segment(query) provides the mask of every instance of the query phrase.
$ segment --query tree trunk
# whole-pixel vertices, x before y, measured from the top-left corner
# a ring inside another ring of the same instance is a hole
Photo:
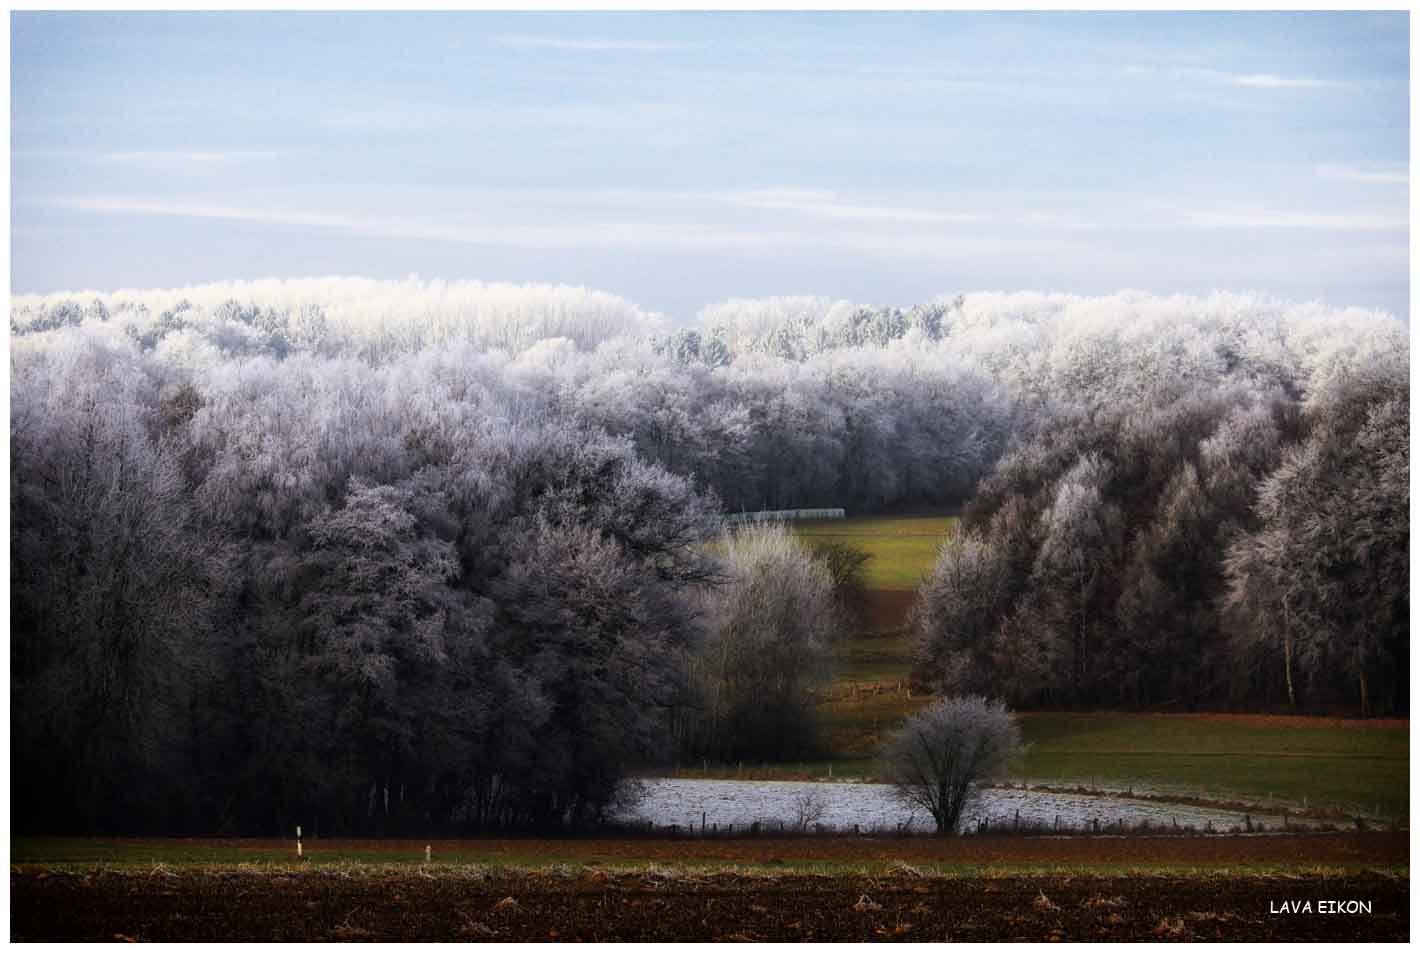
[[[1295,709],[1296,703],[1292,669],[1292,643],[1289,633],[1284,638],[1284,664],[1287,694],[1289,707]]]
[[[1284,658],[1284,670],[1289,709],[1296,709],[1295,688],[1292,667],[1292,646],[1290,616],[1290,607],[1288,601],[1288,596],[1284,594],[1282,602]]]
[[[1358,658],[1358,676],[1361,704],[1361,711],[1362,717],[1369,717],[1370,713],[1368,685],[1364,665],[1362,661]]]

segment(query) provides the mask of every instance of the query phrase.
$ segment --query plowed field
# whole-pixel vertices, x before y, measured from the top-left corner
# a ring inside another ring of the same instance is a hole
[[[670,941],[679,940],[1270,940],[1408,940],[1408,878],[1377,873],[1340,876],[1031,876],[959,878],[914,876],[806,875],[581,872],[477,875],[470,867],[422,874],[418,869],[341,871],[329,868],[295,872],[243,870],[11,873],[11,940],[269,941],[522,940]],[[1279,914],[1270,912],[1285,901],[1358,900],[1370,903],[1370,914]]]

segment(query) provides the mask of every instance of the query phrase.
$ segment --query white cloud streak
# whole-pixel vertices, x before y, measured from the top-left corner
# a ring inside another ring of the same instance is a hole
[[[384,133],[406,133],[446,131],[450,129],[479,130],[497,126],[532,127],[600,131],[634,131],[641,135],[669,124],[684,122],[691,114],[685,106],[650,102],[630,102],[619,104],[564,104],[510,107],[460,108],[428,103],[401,103],[332,112],[318,119],[322,126],[339,130]]]
[[[835,247],[888,256],[903,255],[931,259],[989,250],[1002,254],[1029,252],[1047,254],[1059,250],[1063,242],[1031,235],[995,236],[914,230],[825,230],[811,226],[766,228],[756,223],[621,220],[535,225],[487,221],[437,221],[425,218],[328,212],[308,209],[257,207],[207,202],[125,197],[70,197],[54,200],[59,207],[94,213],[146,215],[331,230],[372,237],[542,249],[629,247],[648,250],[707,249],[775,250],[790,247]]]
[[[1186,212],[1184,218],[1186,223],[1198,228],[1293,229],[1306,229],[1336,231],[1384,231],[1409,229],[1408,216],[1379,213],[1340,214],[1274,211],[1255,209]]]
[[[1319,177],[1329,179],[1371,184],[1408,184],[1409,179],[1408,170],[1403,164],[1393,164],[1366,166],[1344,165],[1328,165],[1318,165],[1316,172]]]
[[[989,214],[901,204],[875,204],[829,191],[781,188],[738,192],[541,194],[444,196],[438,208],[403,198],[388,209],[349,210],[348,206],[255,203],[196,196],[182,200],[136,196],[98,196],[58,198],[53,204],[81,212],[154,216],[316,230],[397,241],[428,241],[527,249],[634,249],[645,252],[734,251],[762,254],[830,248],[883,257],[941,261],[967,256],[1048,257],[1063,255],[1099,255],[1133,246],[1132,234],[1195,230],[1303,230],[1327,232],[1406,232],[1407,216],[1367,210],[1348,212],[1279,211],[1246,207],[1190,209],[1116,209],[1103,220],[1083,213],[1083,209],[1038,212],[1031,209],[994,208]],[[772,213],[774,217],[744,216],[745,211]]]
[[[268,159],[276,157],[278,153],[266,151],[207,152],[203,151],[131,151],[105,153],[100,156],[104,161],[123,163],[146,164],[210,164],[261,159]]]
[[[974,214],[924,208],[871,205],[844,202],[832,191],[783,189],[771,189],[731,193],[720,196],[721,200],[735,206],[746,208],[783,211],[840,220],[893,223],[963,223],[980,221],[980,217]]]
[[[1285,76],[1272,73],[1242,73],[1213,69],[1188,68],[1172,70],[1175,75],[1183,77],[1192,77],[1216,83],[1245,88],[1274,90],[1339,88],[1350,87],[1350,83],[1334,80],[1311,77]],[[1153,72],[1152,68],[1131,66],[1124,69],[1127,74],[1137,74]]]
[[[671,42],[636,40],[615,38],[578,38],[544,35],[515,34],[496,36],[493,41],[499,45],[516,49],[547,49],[577,51],[613,51],[658,52],[693,48],[691,44]]]
[[[543,225],[479,222],[440,222],[417,218],[354,215],[305,209],[269,208],[161,200],[101,197],[60,199],[58,205],[76,210],[112,214],[135,214],[340,230],[368,236],[535,248],[556,248],[592,245],[631,246],[760,246],[784,241],[787,236],[699,224],[627,222]]]
[[[1267,73],[1227,75],[1227,81],[1237,86],[1272,89],[1340,87],[1346,84],[1334,81],[1301,77],[1284,77]]]

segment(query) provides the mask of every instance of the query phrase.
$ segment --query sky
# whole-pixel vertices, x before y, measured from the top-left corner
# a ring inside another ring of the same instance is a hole
[[[723,298],[814,293],[884,306],[971,290],[1192,293],[1231,290],[1384,309],[1409,320],[1409,14],[968,14],[342,13],[138,14],[14,12],[11,16],[11,281],[13,293],[175,286],[227,279],[345,275],[571,283],[611,291],[680,320]]]

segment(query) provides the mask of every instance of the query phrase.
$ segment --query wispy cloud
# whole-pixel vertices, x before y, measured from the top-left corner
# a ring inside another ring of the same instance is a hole
[[[1316,88],[1335,87],[1347,85],[1336,81],[1302,77],[1284,77],[1268,73],[1229,75],[1226,80],[1236,86],[1279,89],[1288,88]]]
[[[328,113],[319,119],[320,124],[330,129],[379,133],[401,133],[430,132],[453,129],[483,129],[499,126],[525,126],[618,131],[660,130],[667,124],[686,120],[692,113],[682,105],[648,102],[631,102],[619,104],[579,103],[498,107],[456,107],[433,103],[393,103]]]
[[[1058,240],[1033,236],[995,237],[926,228],[898,229],[834,229],[827,233],[820,226],[777,223],[772,229],[756,223],[706,222],[689,213],[681,221],[652,221],[632,219],[633,211],[621,219],[533,224],[469,218],[456,211],[430,217],[334,212],[304,208],[229,204],[198,199],[188,201],[132,197],[69,197],[53,200],[56,206],[95,213],[147,215],[332,230],[371,237],[546,249],[626,247],[652,249],[777,251],[792,247],[802,249],[830,247],[889,257],[909,255],[933,261],[969,253],[1050,254],[1064,247]]]
[[[791,212],[834,219],[893,223],[962,223],[979,221],[979,216],[973,214],[926,208],[876,205],[842,201],[836,193],[830,191],[791,189],[770,189],[728,193],[718,196],[720,200],[740,207]]]
[[[1286,76],[1270,73],[1241,73],[1210,69],[1183,70],[1183,72],[1232,86],[1260,89],[1310,89],[1347,87],[1349,83],[1312,77]]]
[[[1209,228],[1284,229],[1305,229],[1339,231],[1379,231],[1408,229],[1409,224],[1407,216],[1381,213],[1353,213],[1349,214],[1317,213],[1255,209],[1231,209],[1184,212],[1184,223],[1194,227]]]
[[[453,221],[414,217],[356,214],[296,208],[266,207],[127,197],[72,197],[55,200],[60,207],[99,213],[121,213],[340,230],[358,234],[388,238],[443,241],[485,245],[509,245],[531,248],[557,248],[593,245],[706,246],[758,246],[785,240],[785,236],[697,223],[676,223],[612,221],[537,225],[483,221]]]
[[[278,153],[267,151],[131,151],[103,153],[100,158],[106,161],[113,162],[143,164],[204,164],[274,158]]]
[[[1355,165],[1325,164],[1317,167],[1316,172],[1319,177],[1329,179],[1374,184],[1408,184],[1408,170],[1406,166],[1398,164],[1379,164],[1359,166]]]
[[[370,132],[418,132],[438,129],[467,122],[473,114],[470,110],[460,110],[435,104],[419,103],[407,103],[332,111],[318,118],[319,124],[330,129]]]
[[[696,45],[677,42],[640,40],[616,38],[578,38],[548,35],[513,34],[494,37],[494,42],[499,45],[517,49],[548,49],[582,51],[621,51],[654,52],[692,48]]]

